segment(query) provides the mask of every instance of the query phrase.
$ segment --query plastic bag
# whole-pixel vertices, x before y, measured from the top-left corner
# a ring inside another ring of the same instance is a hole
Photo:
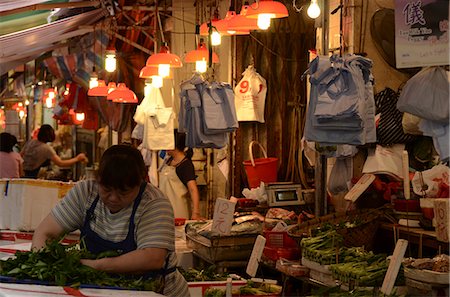
[[[450,168],[441,164],[437,165],[430,169],[422,172],[417,171],[411,181],[413,188],[414,193],[418,195],[433,198],[448,198],[448,190],[449,184]]]
[[[421,120],[421,118],[411,114],[405,112],[403,115],[402,121],[402,125],[404,133],[415,135],[423,135],[423,134],[419,127]]]
[[[243,73],[243,77],[235,88],[235,102],[237,117],[238,121],[256,121],[264,123],[264,112],[267,87],[266,80],[261,75],[257,73],[253,66],[250,65]]]
[[[449,101],[449,79],[445,70],[441,67],[426,67],[407,81],[400,95],[397,105],[398,110],[410,113],[425,119],[441,122],[448,123],[449,117],[449,110],[450,106]]]
[[[339,193],[343,192],[347,193],[349,189],[348,186],[351,181],[353,173],[352,158],[337,158],[335,163],[331,171],[328,183],[328,188],[329,192],[335,195]]]

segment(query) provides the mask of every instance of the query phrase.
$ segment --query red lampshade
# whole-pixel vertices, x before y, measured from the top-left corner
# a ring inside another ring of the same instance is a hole
[[[107,95],[107,99],[117,103],[138,103],[138,100],[136,95],[133,91],[126,87],[125,83],[118,83],[117,88],[116,88],[111,92]]]
[[[257,24],[257,19],[255,18],[247,18],[247,12],[249,8],[249,5],[243,5],[241,9],[240,14],[235,16],[228,21],[228,31],[232,31],[253,30],[258,30],[259,28]]]
[[[203,40],[201,40],[196,50],[189,51],[186,55],[184,60],[188,63],[194,63],[197,61],[206,60],[204,61],[209,61],[209,53],[207,48]],[[214,52],[212,54],[212,62],[215,63],[219,63],[219,59],[218,55]]]
[[[98,86],[88,90],[88,96],[107,96],[108,94],[108,88],[104,80],[98,80]]]
[[[141,78],[147,79],[148,78],[152,78],[152,76],[159,76],[158,72],[158,68],[153,66],[144,66],[141,70],[139,76]],[[171,70],[170,73],[168,77],[165,77],[171,79],[173,78],[173,74]]]
[[[247,35],[251,33],[247,30],[236,30],[236,32],[232,34],[227,31],[229,31],[228,26],[228,22],[236,16],[236,13],[233,11],[228,11],[227,14],[224,19],[219,19],[215,18],[211,20],[211,24],[220,34],[225,36],[234,35]],[[205,36],[209,35],[209,33],[208,22],[204,22],[200,27],[200,35]]]
[[[259,14],[273,14],[273,18],[281,18],[286,17],[289,15],[286,6],[282,3],[277,1],[267,0],[260,0],[257,2],[253,3],[247,11],[246,17],[251,18],[257,18]]]
[[[162,45],[159,53],[151,55],[147,60],[146,62],[146,66],[151,66],[156,67],[160,64],[169,64],[171,68],[178,68],[182,67],[182,62],[179,56],[174,54],[171,54],[167,45]]]

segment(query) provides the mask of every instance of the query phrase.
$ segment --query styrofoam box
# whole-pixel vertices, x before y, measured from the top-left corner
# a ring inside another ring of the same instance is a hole
[[[34,231],[41,221],[47,216],[50,211],[65,195],[76,183],[70,183],[54,181],[27,179],[0,179],[0,229],[5,229],[21,231]]]

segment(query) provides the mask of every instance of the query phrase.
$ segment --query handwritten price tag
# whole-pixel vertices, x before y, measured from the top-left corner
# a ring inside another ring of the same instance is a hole
[[[236,204],[226,199],[218,198],[215,204],[215,208],[213,218],[212,232],[214,232],[223,235],[229,235],[231,231],[232,224],[234,219],[233,216],[235,209]]]

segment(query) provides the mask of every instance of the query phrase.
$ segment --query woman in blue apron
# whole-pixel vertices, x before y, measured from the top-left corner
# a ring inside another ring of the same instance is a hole
[[[83,259],[81,263],[98,270],[116,274],[123,274],[139,277],[161,277],[164,281],[163,294],[167,296],[189,296],[187,282],[176,268],[174,216],[170,201],[157,188],[144,182],[147,174],[142,156],[138,150],[130,146],[124,145],[115,145],[106,150],[101,159],[96,179],[80,181],[70,190],[61,202],[56,205],[35,231],[32,244],[32,249],[38,249],[44,246],[47,239],[56,238],[64,233],[80,230],[82,239],[91,253],[96,254],[107,251],[117,251],[120,256],[93,260]]]

